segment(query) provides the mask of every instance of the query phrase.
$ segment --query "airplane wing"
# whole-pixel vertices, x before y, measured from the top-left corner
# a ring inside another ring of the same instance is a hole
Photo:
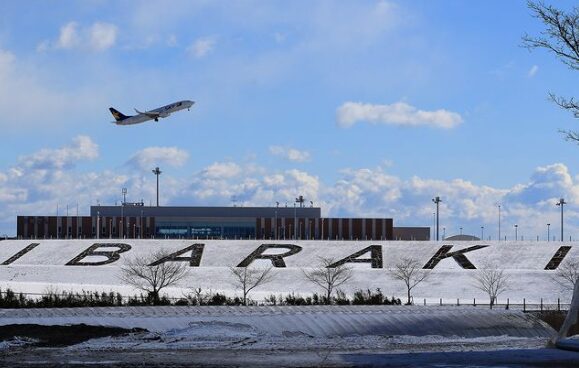
[[[145,115],[152,119],[155,119],[161,116],[162,115],[158,112],[151,111],[147,112],[142,112],[138,110],[135,107],[135,111],[139,114]]]

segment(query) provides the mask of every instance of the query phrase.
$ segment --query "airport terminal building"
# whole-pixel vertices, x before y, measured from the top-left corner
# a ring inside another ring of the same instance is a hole
[[[236,239],[359,240],[430,240],[430,227],[394,227],[392,218],[322,218],[320,207],[201,207],[145,206],[141,203],[126,203],[119,206],[91,206],[90,216],[17,216],[17,236],[21,239],[112,238],[176,238],[205,239]]]

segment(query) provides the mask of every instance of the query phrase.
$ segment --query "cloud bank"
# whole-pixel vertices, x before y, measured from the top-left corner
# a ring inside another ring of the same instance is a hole
[[[238,162],[230,160],[214,162],[199,170],[177,177],[174,170],[165,170],[160,201],[165,205],[231,205],[233,198],[238,205],[255,206],[292,205],[296,196],[302,195],[317,206],[321,206],[325,216],[376,217],[394,217],[395,226],[432,226],[434,209],[431,198],[441,196],[440,221],[448,236],[457,232],[462,227],[465,233],[479,235],[483,225],[486,235],[496,239],[498,223],[498,204],[501,204],[502,234],[511,240],[514,236],[514,224],[518,225],[519,236],[527,239],[546,238],[546,223],[551,223],[554,235],[559,221],[559,208],[554,205],[561,196],[569,203],[565,208],[566,236],[579,236],[579,181],[564,164],[558,163],[537,167],[526,182],[517,184],[509,188],[497,188],[478,184],[459,178],[448,180],[418,177],[403,178],[389,172],[387,167],[363,168],[344,168],[333,182],[325,182],[308,171],[295,169],[281,170],[266,169],[255,162]],[[53,215],[58,203],[62,209],[68,204],[80,203],[86,214],[90,204],[113,204],[120,199],[121,187],[127,187],[130,200],[143,200],[147,203],[155,198],[155,179],[149,170],[155,165],[176,167],[185,164],[189,156],[188,152],[178,147],[148,147],[135,153],[127,163],[134,169],[127,171],[120,161],[118,170],[90,171],[83,170],[88,162],[99,157],[99,146],[88,136],[77,136],[71,143],[58,148],[46,148],[21,157],[8,169],[0,174],[0,233],[14,234],[16,214]]]
[[[379,105],[366,103],[352,102],[346,102],[337,109],[337,124],[343,128],[348,128],[360,122],[367,122],[373,124],[398,125],[401,126],[418,126],[425,125],[440,128],[449,129],[461,124],[463,120],[460,114],[443,109],[432,111],[421,110],[404,102],[398,102],[388,105]]]

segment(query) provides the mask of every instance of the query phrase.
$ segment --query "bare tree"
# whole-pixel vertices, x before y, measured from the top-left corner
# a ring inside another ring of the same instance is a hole
[[[169,256],[170,252],[163,250],[158,250],[148,255],[139,257],[128,260],[121,268],[121,272],[120,279],[130,285],[147,293],[153,304],[158,304],[160,300],[159,296],[162,289],[166,287],[174,285],[187,276],[188,272],[188,264],[184,262],[167,261],[161,262],[158,261]]]
[[[230,267],[230,271],[234,276],[233,284],[242,290],[243,294],[243,305],[247,305],[248,294],[255,288],[273,280],[272,267],[264,269],[258,269],[246,267]]]
[[[477,270],[477,274],[474,276],[475,284],[474,286],[488,295],[490,301],[489,305],[491,309],[496,301],[497,297],[502,293],[508,289],[509,285],[508,276],[504,274],[504,270],[491,266],[487,266]]]
[[[395,266],[390,272],[392,276],[396,279],[404,282],[406,286],[407,292],[407,305],[411,305],[411,293],[412,289],[425,280],[430,276],[430,272],[426,270],[422,269],[421,264],[417,260],[410,258],[404,257]]]
[[[528,1],[528,6],[534,16],[542,22],[545,26],[545,30],[542,31],[540,36],[531,36],[526,33],[523,37],[523,45],[530,49],[540,48],[546,49],[554,54],[565,64],[573,70],[579,70],[579,7],[573,8],[569,13],[549,5],[546,5],[542,2]],[[571,111],[575,116],[579,118],[579,101],[573,98],[564,98],[551,93],[550,96],[551,100],[564,109]],[[579,132],[571,131],[563,131],[566,135],[566,139],[579,142]]]
[[[579,260],[572,259],[572,260],[567,259],[559,265],[555,272],[553,276],[553,280],[561,286],[564,290],[573,291],[576,283],[579,279]]]
[[[331,305],[331,297],[334,290],[347,282],[352,278],[352,269],[344,264],[344,263],[336,265],[333,258],[320,257],[320,264],[315,268],[311,270],[302,270],[306,279],[311,282],[320,287],[325,291],[326,303]]]

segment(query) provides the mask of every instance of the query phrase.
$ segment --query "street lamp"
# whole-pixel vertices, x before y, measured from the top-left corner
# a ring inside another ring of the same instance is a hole
[[[460,235],[462,235],[462,231],[463,229],[461,226],[460,228]]]
[[[500,204],[496,204],[498,205],[498,239],[500,242],[501,238],[501,206]]]
[[[442,240],[446,239],[445,238],[445,234],[446,236],[445,231],[445,227],[443,227],[443,233]]]
[[[518,225],[516,224],[514,225],[515,231],[515,241],[519,240],[518,239]]]
[[[159,207],[159,177],[162,172],[158,167],[151,171],[156,175],[157,193],[156,202],[157,207]]]
[[[560,241],[563,242],[563,237],[564,233],[563,228],[563,206],[568,203],[566,202],[565,202],[563,198],[560,198],[560,200],[556,205],[561,207],[561,232]]]
[[[547,224],[547,229],[548,233],[547,240],[549,243],[550,239],[550,225],[552,224],[548,223]]]
[[[97,211],[96,228],[96,236],[98,240],[100,237],[100,211]]]
[[[436,239],[438,242],[439,238],[439,205],[442,201],[439,196],[437,196],[432,200],[436,205]]]
[[[126,201],[127,188],[122,188],[123,201],[122,205],[123,205],[127,202]]]
[[[481,226],[481,240],[484,240],[484,226]]]
[[[274,224],[275,228],[274,227],[275,238],[277,241],[278,237],[278,225],[277,214],[277,210],[275,210],[275,226]],[[276,203],[278,203],[277,201]]]

